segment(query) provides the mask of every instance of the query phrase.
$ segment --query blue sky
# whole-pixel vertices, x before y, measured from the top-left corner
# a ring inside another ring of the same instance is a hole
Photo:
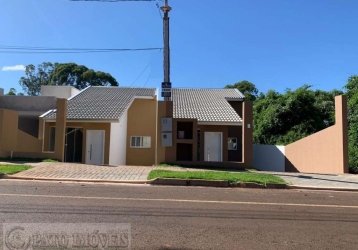
[[[171,13],[171,80],[174,87],[220,88],[242,80],[248,80],[254,83],[260,91],[265,92],[271,88],[281,92],[286,88],[297,88],[304,84],[310,84],[317,88],[327,90],[335,88],[341,89],[350,75],[357,74],[358,35],[356,31],[358,0],[269,0],[229,0],[223,1],[205,0],[168,0],[173,9]],[[73,2],[66,0],[2,0],[0,11],[0,45],[56,47],[103,48],[131,48],[162,47],[162,22],[155,2],[128,2],[110,3],[88,2]],[[117,80],[121,86],[152,87],[159,87],[163,77],[162,66],[162,52],[156,51],[144,52],[121,52],[106,54],[12,54],[0,53],[0,69],[6,66],[39,64],[45,61],[56,62],[74,62],[94,69],[111,73]],[[22,90],[17,81],[25,72],[0,70],[0,86],[6,90],[12,87]],[[150,66],[137,81],[132,84],[149,63]]]

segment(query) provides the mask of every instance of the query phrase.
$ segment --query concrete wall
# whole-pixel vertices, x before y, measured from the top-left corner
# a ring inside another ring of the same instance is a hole
[[[0,88],[0,96],[4,95],[4,89]]]
[[[41,96],[51,96],[59,98],[63,98],[67,99],[75,95],[81,91],[71,86],[49,86],[43,85],[45,86],[41,86]]]
[[[126,165],[126,149],[127,143],[126,145],[127,139],[127,112],[125,112],[122,116],[120,122],[118,123],[111,123],[110,148],[110,152],[109,165],[116,166],[122,165]]]
[[[348,158],[348,133],[347,110],[347,100],[346,96],[337,96],[335,99],[335,114],[336,120],[335,125],[286,146],[286,171],[291,172],[325,173],[334,174],[349,173]]]
[[[253,145],[253,167],[258,170],[265,171],[285,172],[285,146],[265,145]]]
[[[126,159],[127,165],[134,165],[151,166],[155,164],[156,160],[156,140],[157,132],[156,134],[157,124],[157,100],[153,99],[135,99],[132,104],[128,110],[127,135],[127,146]],[[131,136],[151,136],[151,148],[130,148],[130,140]]]
[[[41,112],[46,112],[51,109],[56,109],[57,105],[57,99],[56,97],[44,96],[45,97],[37,96],[0,96],[0,108],[18,111]]]

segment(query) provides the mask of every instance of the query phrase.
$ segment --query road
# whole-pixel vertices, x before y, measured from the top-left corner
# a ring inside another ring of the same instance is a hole
[[[114,185],[27,181],[0,180],[0,223],[8,222],[83,223],[131,223],[132,249],[282,249],[358,249],[358,193],[315,191],[232,189],[188,187],[172,187],[139,185]]]

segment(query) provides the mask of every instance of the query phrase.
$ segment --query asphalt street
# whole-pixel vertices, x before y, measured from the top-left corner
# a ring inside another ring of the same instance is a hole
[[[0,180],[0,223],[40,223],[131,223],[132,249],[283,249],[358,249],[358,193],[344,192],[289,190],[266,190],[244,189],[154,186],[144,185],[107,185],[103,184]]]

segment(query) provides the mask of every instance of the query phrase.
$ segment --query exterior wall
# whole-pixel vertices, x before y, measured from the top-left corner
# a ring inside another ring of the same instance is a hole
[[[39,117],[37,116],[24,116],[20,115],[18,121],[18,129],[22,131],[35,137],[38,137],[39,125]]]
[[[56,123],[53,124],[56,126],[56,134],[55,151],[50,153],[42,151],[42,130],[37,137],[32,136],[20,130],[17,130],[17,147],[13,151],[13,156],[16,157],[42,158],[47,158],[56,159],[62,161],[64,160],[64,153],[65,133],[67,105],[67,99],[57,99],[57,116]],[[38,127],[43,127],[42,122],[43,121],[40,117],[41,126]]]
[[[83,130],[83,142],[82,159],[82,163],[85,163],[86,151],[86,140],[87,130],[104,130],[105,132],[105,139],[104,160],[104,164],[108,165],[109,163],[109,155],[110,143],[111,127],[111,123],[103,123],[73,122],[67,122],[65,127],[73,127],[82,128]],[[56,126],[56,123],[52,122],[47,122],[45,125],[45,133],[44,144],[45,148],[49,148],[48,143],[49,145],[49,128],[52,126]],[[56,151],[57,138],[56,136],[55,141],[55,149]],[[57,132],[57,126],[56,128],[56,134]],[[64,148],[64,142],[62,147]]]
[[[229,103],[234,109],[241,118],[243,118],[243,102],[241,101],[228,101]]]
[[[44,96],[0,96],[0,108],[8,109],[18,111],[24,111],[37,112],[44,113],[51,109],[56,109],[57,107],[57,99],[56,97]]]
[[[156,154],[157,122],[157,100],[153,99],[135,99],[132,104],[128,110],[127,135],[127,150],[126,155],[127,161],[127,165],[134,165],[151,166],[156,163]],[[151,148],[130,148],[130,140],[131,136],[151,136]]]
[[[71,86],[41,86],[41,96],[54,96],[54,97],[67,99],[75,95],[81,91]]]
[[[327,173],[332,174],[340,174],[349,172],[348,165],[348,133],[347,110],[347,100],[346,96],[337,96],[335,99],[335,112],[336,121],[335,125],[286,146],[286,171],[291,172]]]
[[[8,110],[4,109],[0,109],[0,151],[12,151],[16,149],[17,143],[17,133],[18,119],[18,115],[16,111]]]
[[[243,156],[243,161],[245,168],[252,168],[253,158],[253,128],[252,130],[253,124],[253,107],[251,102],[243,102],[243,114],[242,118],[243,118],[242,126]]]
[[[161,120],[163,117],[167,117],[167,108],[166,102],[162,101],[158,101],[158,113],[157,122],[158,126],[157,131],[157,159],[156,164],[163,163],[165,162],[166,151],[166,147],[162,147],[161,134]]]
[[[111,123],[110,138],[110,146],[109,161],[109,165],[116,166],[122,165],[126,165],[126,149],[127,143],[126,145],[127,139],[127,112],[125,112],[122,116],[120,122],[118,123]]]
[[[4,95],[4,89],[0,88],[0,96]]]
[[[228,137],[231,138],[237,138],[238,145],[237,146],[237,150],[229,150],[228,153],[228,161],[233,162],[242,162],[242,153],[243,149],[242,138],[242,126],[229,126],[228,129]]]
[[[253,167],[258,170],[265,171],[285,172],[285,146],[265,145],[253,145]]]

